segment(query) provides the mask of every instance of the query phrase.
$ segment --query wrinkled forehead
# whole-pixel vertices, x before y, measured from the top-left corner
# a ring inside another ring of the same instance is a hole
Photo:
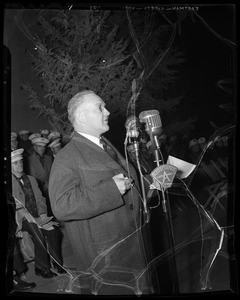
[[[99,107],[101,104],[101,106],[105,106],[105,102],[98,96],[94,94],[89,94],[84,96],[83,101],[80,108],[82,110],[86,109],[90,107]]]

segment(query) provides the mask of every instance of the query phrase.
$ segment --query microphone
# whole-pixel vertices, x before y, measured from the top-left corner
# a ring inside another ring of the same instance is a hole
[[[151,132],[153,136],[160,135],[162,132],[162,124],[160,116],[158,111],[156,110],[146,110],[148,111],[144,111],[139,114],[139,119],[141,123],[145,123],[146,124],[146,128],[145,129],[146,131],[150,136]]]
[[[125,125],[127,132],[127,136],[133,138],[137,138],[139,135],[140,122],[139,122],[138,118],[133,115],[129,117],[128,117],[125,123]]]
[[[138,153],[139,147],[138,141],[137,139],[139,135],[139,131],[140,125],[139,119],[136,116],[132,115],[128,117],[125,123],[125,126],[127,131],[126,138],[128,137],[129,142],[131,143],[132,147],[128,147],[128,150],[130,151],[134,150],[137,154]]]
[[[162,124],[160,116],[158,111],[156,110],[146,110],[148,111],[144,111],[139,114],[139,119],[141,123],[145,123],[146,124],[145,128],[146,132],[150,135],[151,141],[151,143],[154,148],[155,156],[157,165],[159,166],[160,159],[159,158],[159,150],[160,148],[158,138],[157,136],[161,134],[162,132]],[[163,158],[161,152],[162,161],[163,163]]]

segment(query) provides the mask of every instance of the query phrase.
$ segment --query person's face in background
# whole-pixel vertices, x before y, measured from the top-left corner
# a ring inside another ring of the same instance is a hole
[[[61,145],[57,146],[51,148],[53,154],[56,155],[59,150],[61,149]]]
[[[12,150],[16,150],[18,146],[18,140],[16,139],[12,139],[11,142],[11,148]]]
[[[37,153],[41,156],[43,156],[44,152],[45,152],[46,146],[40,145],[34,145],[34,149],[36,153]]]
[[[17,177],[21,177],[21,176],[23,172],[23,160],[18,160],[16,161],[11,163],[12,169],[12,173]]]
[[[21,135],[20,137],[23,141],[27,141],[28,139],[28,135]]]
[[[108,119],[109,115],[110,115],[109,111],[105,108],[105,104],[103,100],[101,98],[94,94],[87,94],[89,95],[85,95],[85,102],[79,107],[79,111],[77,113],[77,122],[79,122],[80,128],[80,130],[84,133],[92,135],[98,137],[103,133],[109,130]]]

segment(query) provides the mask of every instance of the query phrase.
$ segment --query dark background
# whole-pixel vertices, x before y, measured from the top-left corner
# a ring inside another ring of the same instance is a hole
[[[209,137],[215,130],[210,124],[210,120],[219,127],[236,123],[236,60],[235,55],[236,47],[225,42],[224,38],[232,42],[236,42],[235,6],[224,4],[199,6],[198,13],[219,36],[218,38],[211,30],[196,17],[194,22],[189,16],[181,24],[181,33],[175,37],[180,49],[185,51],[186,62],[179,69],[179,77],[174,88],[169,89],[169,97],[184,95],[181,108],[177,113],[181,114],[181,119],[197,116],[198,120],[195,129],[196,137],[204,136]],[[20,9],[4,9],[3,43],[9,48],[11,54],[10,68],[11,77],[7,77],[9,92],[4,95],[4,102],[8,108],[3,116],[5,120],[4,126],[9,127],[3,132],[17,131],[27,129],[33,132],[37,132],[41,129],[51,129],[47,122],[44,118],[36,119],[37,113],[32,111],[29,107],[29,102],[25,93],[20,89],[23,83],[29,82],[38,86],[38,79],[31,71],[31,62],[25,50],[34,48],[34,43],[30,34],[35,27],[35,12],[31,9],[23,12],[24,21],[29,31],[23,28],[16,17]],[[213,271],[213,290],[223,290],[229,288],[229,279],[228,266],[224,267],[221,256]],[[123,143],[125,134],[124,119],[111,120],[111,139],[119,148]],[[185,209],[186,214],[181,215],[182,219],[175,219],[174,227],[178,232],[190,229],[196,216],[189,207]],[[187,275],[182,271],[180,278],[184,284],[186,279],[186,290],[196,288],[190,281],[197,277],[199,268],[194,266],[186,270]],[[227,92],[217,86],[218,80],[233,78],[233,84],[228,86],[232,93]],[[179,256],[180,265],[189,260],[189,257],[194,256],[194,249],[200,250],[197,244],[196,248],[191,248],[186,258]],[[219,105],[230,105],[230,110],[222,108]],[[166,285],[171,281],[167,280],[169,275],[165,272]],[[176,236],[180,239],[185,235],[177,233]],[[159,233],[157,226],[155,230]]]
[[[211,121],[219,127],[234,123],[235,112],[219,107],[226,104],[235,107],[234,93],[230,94],[217,86],[218,81],[224,79],[232,79],[235,84],[228,85],[233,92],[236,87],[235,62],[235,54],[236,46],[230,44],[224,41],[224,38],[234,43],[236,39],[236,29],[235,19],[236,9],[235,5],[226,4],[208,5],[198,5],[198,14],[206,21],[205,25],[197,16],[192,19],[189,15],[182,21],[180,30],[176,36],[175,41],[180,50],[184,51],[186,61],[183,65],[179,67],[179,78],[176,82],[175,86],[166,91],[166,97],[178,96],[183,95],[183,99],[177,112],[183,120],[192,117],[197,117],[195,132],[196,137],[204,136],[209,137],[215,130],[209,122]],[[18,131],[24,129],[34,132],[44,129],[51,129],[44,117],[36,118],[37,112],[31,110],[29,106],[29,101],[26,94],[21,88],[22,84],[28,82],[38,87],[39,80],[31,70],[31,61],[25,50],[30,50],[34,48],[33,34],[36,27],[35,21],[36,13],[35,9],[20,6],[14,9],[7,3],[4,10],[3,42],[9,48],[11,55],[11,99],[6,99],[11,102],[11,121],[8,122],[11,127],[11,131]],[[124,120],[111,120],[111,129],[109,133],[113,142],[119,144],[123,143],[124,133],[125,135]],[[18,16],[20,9],[22,13],[22,23]],[[214,32],[210,32],[210,26]],[[24,29],[22,24],[26,24]],[[42,7],[37,9],[46,9]]]

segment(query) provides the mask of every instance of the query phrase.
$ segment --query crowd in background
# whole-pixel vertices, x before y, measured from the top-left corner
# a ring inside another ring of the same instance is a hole
[[[24,263],[34,258],[36,266],[35,270],[36,274],[45,278],[50,278],[57,275],[51,271],[52,266],[60,274],[64,272],[61,266],[63,262],[61,255],[61,244],[58,235],[59,226],[58,221],[54,216],[52,212],[49,199],[48,182],[52,164],[54,159],[58,152],[64,145],[60,132],[45,130],[33,133],[27,130],[23,130],[18,133],[11,131],[11,150],[13,181],[13,197],[22,199],[16,192],[16,187],[20,188],[20,194],[23,192],[25,196],[25,204],[23,200],[23,204],[25,210],[21,210],[21,203],[16,199],[16,211],[17,235],[15,253],[14,285],[16,290],[23,290],[35,287],[35,283],[28,283],[24,281],[24,274],[26,270]],[[158,139],[165,164],[168,156],[171,155],[197,165],[204,150],[206,150],[206,154],[198,167],[198,175],[204,183],[209,185],[227,179],[228,163],[228,146],[229,140],[228,136],[217,136],[206,149],[207,142],[205,137],[195,138],[190,140],[187,135],[180,136],[174,135],[169,138],[163,133]],[[140,162],[142,169],[143,175],[149,175],[156,166],[155,158],[152,144],[147,136],[140,136],[139,141]],[[129,157],[137,169],[136,158],[134,155],[133,144],[130,143],[127,148]],[[29,209],[26,204],[26,199],[33,197],[34,194],[37,205],[37,209],[34,211],[32,202]],[[15,174],[20,174],[26,181],[22,184]],[[20,163],[20,172],[14,174],[14,169],[18,167]],[[51,260],[48,254],[46,242],[51,253],[52,258]],[[26,209],[32,215],[27,217]],[[42,244],[38,244],[38,237]],[[25,267],[19,267],[21,264]]]
[[[24,290],[32,288],[37,285],[33,282],[26,282],[24,279],[26,278],[25,273],[27,270],[26,263],[34,259],[36,275],[46,278],[51,278],[66,272],[62,267],[63,262],[61,250],[61,233],[58,220],[53,216],[49,200],[48,183],[52,164],[55,156],[62,146],[61,136],[59,132],[55,131],[50,132],[46,129],[36,133],[31,133],[27,130],[23,130],[18,133],[11,131],[11,158],[12,180],[12,195],[14,198],[13,204],[15,208],[16,236],[13,257],[13,265],[14,277],[13,284],[15,290]],[[56,273],[52,271],[54,269]]]

